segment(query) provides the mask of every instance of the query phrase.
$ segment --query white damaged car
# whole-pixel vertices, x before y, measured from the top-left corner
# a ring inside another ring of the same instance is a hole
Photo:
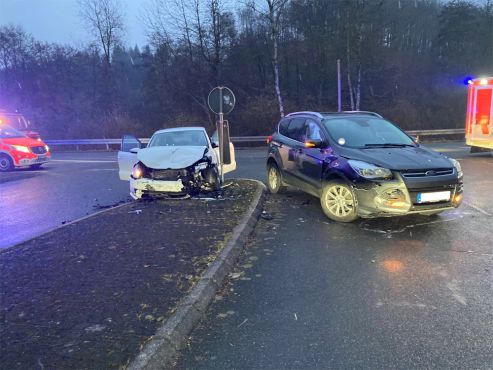
[[[141,142],[133,136],[125,135],[122,140],[121,149],[118,153],[119,175],[120,179],[130,181],[130,195],[135,199],[151,196],[159,196],[180,197],[219,190],[221,185],[221,178],[219,162],[219,148],[217,142],[211,142],[204,127],[181,127],[159,130],[153,134],[146,148],[142,148]],[[233,144],[229,142],[224,146],[230,150],[224,154],[223,172],[227,173],[236,169],[236,164]]]

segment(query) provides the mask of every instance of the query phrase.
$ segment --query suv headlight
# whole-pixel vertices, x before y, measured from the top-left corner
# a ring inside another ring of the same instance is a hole
[[[448,158],[452,163],[453,164],[456,171],[458,175],[458,177],[462,177],[463,175],[463,174],[460,163],[456,160],[452,158]]]
[[[376,166],[362,161],[352,160],[348,160],[349,165],[353,168],[353,170],[363,177],[369,179],[388,179],[392,177],[392,172],[388,169]]]

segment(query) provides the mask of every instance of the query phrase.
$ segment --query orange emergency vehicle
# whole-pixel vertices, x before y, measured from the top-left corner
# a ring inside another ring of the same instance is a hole
[[[468,97],[466,119],[466,144],[471,146],[471,150],[482,148],[493,149],[493,77],[486,77],[488,78],[468,79]]]

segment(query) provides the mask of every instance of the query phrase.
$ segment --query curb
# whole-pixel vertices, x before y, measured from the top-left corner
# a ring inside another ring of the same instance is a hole
[[[236,260],[243,249],[248,237],[253,230],[258,220],[264,203],[266,188],[262,182],[255,180],[247,179],[257,183],[257,188],[253,200],[239,224],[234,228],[232,234],[214,262],[209,267],[188,295],[182,299],[173,315],[158,329],[156,333],[143,349],[130,363],[126,368],[132,370],[155,369],[163,369],[169,367],[171,363],[177,356],[180,350],[185,344],[189,334],[197,323],[205,314],[208,306],[214,297],[217,290],[221,288],[224,279],[232,269]]]

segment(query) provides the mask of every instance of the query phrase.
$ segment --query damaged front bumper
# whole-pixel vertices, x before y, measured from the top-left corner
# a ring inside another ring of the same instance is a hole
[[[393,180],[366,180],[353,183],[353,188],[357,201],[357,212],[359,216],[365,218],[402,215],[411,214],[432,214],[445,210],[458,208],[462,201],[462,178],[459,179],[455,176],[445,176],[441,178],[425,179],[404,179],[400,173],[394,173]],[[433,193],[439,192],[446,193],[450,192],[449,198],[438,201],[420,202],[422,194]]]
[[[175,196],[186,195],[187,193],[185,187],[183,183],[180,179],[172,181],[156,180],[145,178],[136,179],[130,178],[130,194],[132,198],[136,200],[141,198],[146,195],[160,195],[171,194]]]

